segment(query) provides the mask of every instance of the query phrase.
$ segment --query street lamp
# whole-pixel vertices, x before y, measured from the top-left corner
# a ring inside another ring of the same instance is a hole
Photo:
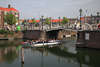
[[[50,16],[49,20],[50,19],[50,30],[52,27],[52,21],[51,20],[52,20]]]
[[[60,19],[61,19],[59,15],[58,19],[59,17],[59,27],[61,22]]]
[[[80,30],[81,28],[81,24],[82,20],[81,22],[82,13],[82,9],[79,10],[80,14]]]
[[[98,11],[97,14],[97,25],[99,23],[99,19],[98,19],[100,16],[99,15],[100,13]]]
[[[42,28],[43,31],[43,17],[45,16],[41,16]]]

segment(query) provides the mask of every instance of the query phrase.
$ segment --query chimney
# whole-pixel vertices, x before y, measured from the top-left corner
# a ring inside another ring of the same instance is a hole
[[[11,8],[11,6],[12,5],[8,4],[8,8]]]

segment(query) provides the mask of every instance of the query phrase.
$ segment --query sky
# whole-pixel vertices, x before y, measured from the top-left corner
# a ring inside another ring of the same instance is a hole
[[[100,7],[99,3],[100,5],[100,0],[0,0],[0,6],[5,7],[9,6],[7,5],[9,4],[18,10],[19,10],[20,14],[20,18],[22,19],[25,18],[23,19],[36,18],[40,18],[43,14],[43,16],[48,17],[56,18],[60,16],[61,17],[65,16],[66,17],[71,18],[75,18],[79,17],[79,9],[82,8],[83,12],[82,11],[82,16],[87,16],[92,14],[94,15],[97,13],[95,12],[100,12],[100,8],[99,5]]]

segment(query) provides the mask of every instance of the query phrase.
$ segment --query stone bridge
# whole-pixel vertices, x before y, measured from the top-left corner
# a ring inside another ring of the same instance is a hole
[[[77,32],[77,31],[70,30],[56,29],[54,30],[47,30],[49,31],[43,30],[29,30],[23,31],[23,35],[24,33],[23,38],[26,39],[38,40],[42,40],[53,39],[60,39],[60,40],[68,36],[76,36]]]

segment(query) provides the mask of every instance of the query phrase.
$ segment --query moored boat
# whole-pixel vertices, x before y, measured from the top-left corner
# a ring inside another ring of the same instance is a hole
[[[38,47],[49,46],[59,45],[61,42],[60,40],[51,40],[47,41],[43,41],[34,43],[30,46],[34,47]]]
[[[35,41],[37,42],[32,41],[31,43],[26,42],[28,43],[25,42],[23,45],[26,47],[28,46],[29,47],[40,47],[49,46],[53,46],[58,45],[62,42],[59,40],[51,40],[47,41]]]

